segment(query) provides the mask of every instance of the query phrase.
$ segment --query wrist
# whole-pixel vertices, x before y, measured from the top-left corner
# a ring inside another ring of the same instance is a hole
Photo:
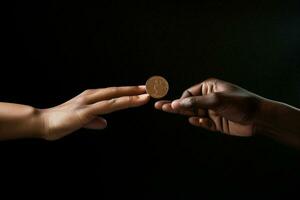
[[[299,133],[300,127],[300,111],[299,109],[286,104],[266,99],[266,100],[262,101],[260,107],[260,111],[255,123],[255,133],[265,135],[279,141],[298,148],[300,150],[300,137]]]
[[[267,99],[263,98],[259,101],[257,114],[254,120],[254,134],[269,134],[275,130],[273,130],[274,126],[274,122],[278,115],[276,108],[275,104],[274,106],[274,101]]]
[[[35,111],[34,112],[33,118],[35,130],[34,133],[35,133],[35,137],[41,139],[47,139],[47,128],[46,124],[47,109],[40,109],[34,108]]]
[[[288,134],[289,133],[297,133],[300,127],[299,126],[299,109],[283,103],[267,99],[263,99],[260,103],[259,105],[259,109],[258,114],[255,120],[256,133],[260,133],[265,134],[276,137],[280,134],[284,133]]]

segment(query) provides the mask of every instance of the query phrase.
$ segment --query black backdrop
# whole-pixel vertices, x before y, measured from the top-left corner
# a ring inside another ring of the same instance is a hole
[[[116,1],[79,2],[53,1],[12,1],[3,7],[5,15],[3,19],[1,45],[2,50],[1,61],[0,100],[32,105],[41,108],[53,106],[65,101],[86,89],[112,86],[144,84],[148,77],[158,74],[166,77],[170,85],[169,99],[177,98],[184,89],[209,77],[215,77],[235,83],[263,96],[288,103],[300,107],[300,59],[296,52],[300,45],[300,3],[296,1],[275,2],[259,1],[231,1],[203,0],[196,3],[163,3]],[[212,133],[190,126],[184,117],[171,115],[154,110],[153,101],[143,107],[107,115],[108,128],[103,131],[80,130],[62,140],[51,142],[36,140],[24,140],[1,142],[1,169],[13,184],[23,185],[30,179],[38,183],[53,180],[61,182],[72,180],[78,185],[95,182],[99,193],[112,189],[118,190],[123,189],[141,191],[175,191],[180,197],[185,195],[179,191],[205,191],[209,189],[217,191],[228,186],[238,191],[244,191],[244,184],[256,181],[251,186],[251,191],[265,191],[271,182],[280,187],[293,186],[293,181],[299,181],[299,152],[262,137],[244,138],[227,137],[217,133]],[[281,194],[281,190],[275,190],[270,187],[268,192]]]

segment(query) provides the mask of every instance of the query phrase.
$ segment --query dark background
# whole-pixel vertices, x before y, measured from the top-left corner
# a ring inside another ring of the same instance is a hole
[[[232,82],[263,96],[300,107],[300,59],[298,53],[300,42],[300,1],[286,1],[279,3],[275,1],[226,1],[208,0],[195,3],[156,3],[144,1],[131,3],[127,1],[97,1],[92,3],[85,1],[12,1],[2,7],[4,15],[1,26],[1,59],[0,100],[26,104],[41,108],[47,108],[64,102],[86,89],[113,86],[144,84],[151,75],[162,75],[169,81],[170,91],[167,98],[173,99],[178,97],[184,89],[209,77],[215,77]],[[24,140],[1,142],[0,147],[2,177],[0,181],[10,187],[40,185],[53,180],[57,183],[73,183],[79,186],[94,185],[97,194],[106,193],[110,188],[116,192],[124,189],[128,191],[174,191],[173,195],[183,199],[188,196],[183,191],[213,192],[228,191],[226,192],[245,191],[249,194],[263,192],[269,195],[285,195],[284,191],[295,192],[300,179],[299,152],[290,148],[263,137],[242,138],[230,137],[189,126],[185,117],[166,114],[153,109],[153,100],[147,105],[143,107],[107,115],[108,129],[101,131],[81,130],[59,141],[49,142],[38,140]],[[273,189],[275,184],[279,189]]]

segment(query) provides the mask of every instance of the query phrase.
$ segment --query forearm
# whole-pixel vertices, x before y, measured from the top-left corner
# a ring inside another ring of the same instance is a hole
[[[260,110],[255,124],[256,129],[255,132],[259,134],[263,134],[274,139],[300,149],[300,109],[290,106],[286,104],[266,99],[261,102]]]
[[[32,108],[34,107],[24,105],[8,103],[4,103],[0,102],[0,140],[14,139],[23,138],[41,138],[43,131],[43,123],[41,115],[38,109]]]

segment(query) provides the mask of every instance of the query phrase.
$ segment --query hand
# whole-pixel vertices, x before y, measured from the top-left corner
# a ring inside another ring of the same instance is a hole
[[[227,82],[212,78],[196,85],[184,91],[180,99],[173,101],[157,101],[154,108],[167,112],[180,114],[189,116],[189,121],[192,125],[201,127],[213,131],[219,131],[226,134],[240,136],[250,136],[254,134],[255,120],[259,111],[260,102],[263,98],[237,86]]]
[[[65,136],[74,131],[82,127],[92,129],[103,129],[107,126],[107,122],[103,117],[99,117],[99,115],[107,114],[119,110],[125,109],[127,108],[140,106],[147,103],[150,98],[148,94],[145,94],[145,86],[133,86],[131,87],[112,87],[108,88],[87,90],[74,98],[58,106],[52,108],[39,110],[41,114],[44,129],[42,137],[48,140],[55,140]]]

